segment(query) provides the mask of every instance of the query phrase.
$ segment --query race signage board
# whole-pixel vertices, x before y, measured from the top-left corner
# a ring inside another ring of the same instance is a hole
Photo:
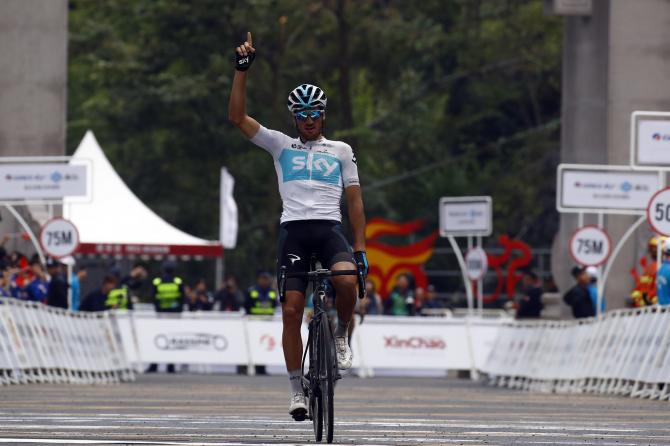
[[[490,196],[475,196],[473,197],[441,197],[439,207],[440,235],[444,237],[451,236],[489,236],[492,232],[492,201]]]
[[[68,220],[61,218],[54,218],[46,223],[41,230],[39,239],[41,247],[47,255],[57,258],[65,257],[73,254],[77,249],[79,245],[79,234],[74,224]]]
[[[670,236],[670,188],[666,188],[656,192],[649,201],[647,212],[647,218],[650,225],[656,233],[666,236]]]
[[[612,246],[611,240],[609,236],[603,229],[596,226],[588,225],[580,228],[573,234],[569,242],[569,247],[570,253],[573,258],[578,264],[588,266],[598,266],[606,262],[611,252]]]
[[[661,177],[658,172],[650,172],[634,171],[627,166],[589,165],[580,165],[562,164],[558,166],[557,179],[557,208],[558,212],[589,213],[596,212],[641,215],[645,213],[648,202],[653,194],[661,186]]]
[[[468,277],[472,280],[478,280],[484,277],[488,269],[488,265],[487,256],[484,250],[480,247],[475,247],[467,252],[465,258],[466,270]]]
[[[670,170],[670,112],[637,111],[632,113],[631,120],[631,132],[630,163],[632,167],[636,169],[659,170]]]
[[[88,165],[71,165],[55,162],[42,162],[40,163],[6,163],[0,164],[0,200],[8,202],[31,200],[61,200],[65,197],[85,197],[88,192],[88,176],[89,172]]]

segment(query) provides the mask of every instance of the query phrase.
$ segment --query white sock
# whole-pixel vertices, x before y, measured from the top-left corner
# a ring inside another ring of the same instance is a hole
[[[291,391],[294,394],[299,393],[303,393],[302,380],[302,369],[297,369],[289,372],[289,379]]]

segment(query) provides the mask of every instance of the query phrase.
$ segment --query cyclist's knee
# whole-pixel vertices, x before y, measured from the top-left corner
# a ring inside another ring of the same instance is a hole
[[[285,305],[282,310],[282,318],[285,325],[296,325],[300,326],[302,322],[303,313],[303,309],[293,305]]]
[[[334,287],[338,290],[339,289],[354,289],[357,285],[357,276],[336,276],[332,278]]]

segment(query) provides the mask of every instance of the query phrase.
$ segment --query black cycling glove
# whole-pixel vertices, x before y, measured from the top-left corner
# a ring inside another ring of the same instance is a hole
[[[369,267],[366,252],[364,251],[355,251],[354,254],[354,259],[356,260],[357,264],[361,264],[363,268],[363,274],[366,278],[367,276]]]
[[[236,71],[247,71],[253,62],[255,58],[255,52],[248,52],[246,56],[243,56],[237,53],[237,50],[235,53],[236,58],[235,67]]]

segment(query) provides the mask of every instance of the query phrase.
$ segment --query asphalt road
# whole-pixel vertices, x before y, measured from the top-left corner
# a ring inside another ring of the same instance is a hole
[[[617,397],[548,395],[493,388],[465,380],[426,378],[385,378],[363,379],[347,377],[336,387],[335,408],[336,420],[335,443],[367,445],[618,445],[670,445],[670,403]],[[184,444],[221,445],[314,444],[311,422],[295,422],[287,415],[288,385],[285,377],[253,377],[190,374],[162,375],[139,375],[137,382],[110,386],[42,385],[0,387],[0,444]]]

